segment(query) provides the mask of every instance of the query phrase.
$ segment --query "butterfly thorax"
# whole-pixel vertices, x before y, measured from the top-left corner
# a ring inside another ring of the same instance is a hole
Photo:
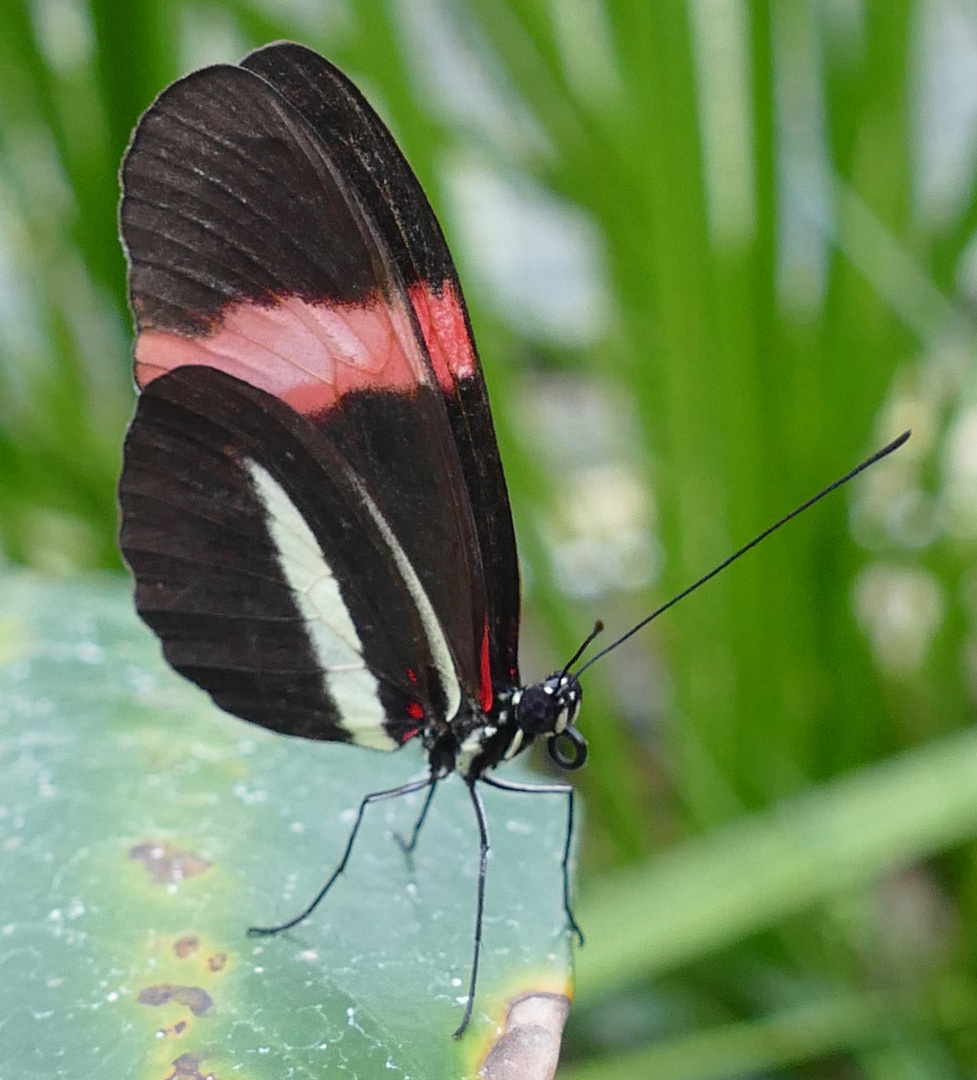
[[[581,767],[586,757],[587,743],[573,725],[581,705],[582,691],[576,676],[565,672],[557,672],[538,684],[507,688],[497,693],[492,711],[488,716],[475,705],[472,710],[461,710],[450,725],[454,754],[453,768],[469,779],[477,779],[483,772],[513,758],[530,747],[537,737],[545,737],[551,758],[559,767],[569,770]],[[431,749],[432,768],[438,766],[434,753],[442,754],[444,750],[439,746]],[[561,746],[564,740],[573,746],[573,754],[566,754]]]

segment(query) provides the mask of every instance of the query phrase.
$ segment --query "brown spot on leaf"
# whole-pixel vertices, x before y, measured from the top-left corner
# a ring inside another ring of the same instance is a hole
[[[222,970],[226,966],[227,960],[227,954],[224,952],[218,952],[208,958],[207,963],[209,970],[216,973]]]
[[[135,844],[129,851],[129,858],[142,863],[154,884],[163,885],[178,883],[187,878],[198,875],[210,868],[210,862],[191,852],[178,849],[167,843],[146,843]]]
[[[212,1072],[203,1073],[199,1070],[203,1060],[203,1055],[187,1053],[182,1055],[173,1061],[174,1070],[166,1080],[217,1080]]]
[[[215,1007],[212,999],[206,991],[199,987],[170,984],[159,984],[142,989],[138,999],[141,1004],[153,1007],[161,1006],[173,1001],[185,1006],[197,1017],[210,1016],[214,1011]]]
[[[554,993],[534,993],[517,999],[511,1003],[508,1009],[504,1030],[493,1044],[478,1074],[484,1080],[552,1080],[557,1067],[563,1028],[570,1009],[570,1001],[565,995]]]
[[[183,959],[193,955],[197,950],[199,946],[199,938],[193,935],[187,935],[180,938],[174,943],[173,950],[177,957]]]

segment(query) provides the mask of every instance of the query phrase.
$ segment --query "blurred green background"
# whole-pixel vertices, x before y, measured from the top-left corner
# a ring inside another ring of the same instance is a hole
[[[963,0],[630,1],[598,0],[224,0],[4,0],[0,20],[0,536],[4,558],[55,574],[121,566],[115,546],[115,477],[131,402],[130,327],[116,226],[118,164],[137,116],[175,76],[285,36],[319,49],[354,77],[391,126],[439,213],[460,268],[490,387],[521,547],[525,583],[524,675],[536,679],[564,661],[599,614],[614,635],[906,426],[914,437],[895,457],[779,534],[587,674],[583,727],[593,749],[579,781],[588,801],[579,911],[588,933],[561,1074],[581,1080],[611,1077],[972,1077],[977,1068],[977,745],[969,729],[977,686],[977,376],[973,312],[977,296],[977,8]]]

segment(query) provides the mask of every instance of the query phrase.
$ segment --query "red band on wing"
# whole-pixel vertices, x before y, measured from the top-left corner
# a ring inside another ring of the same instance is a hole
[[[451,281],[446,279],[439,294],[434,293],[426,283],[416,283],[410,286],[409,293],[440,386],[447,392],[452,392],[455,379],[471,378],[475,373],[476,359],[462,304]]]
[[[366,304],[312,304],[291,296],[269,306],[241,302],[227,308],[216,332],[193,339],[166,331],[146,330],[138,336],[135,352],[137,381],[141,388],[165,372],[186,365],[212,366],[278,397],[304,415],[314,415],[331,408],[342,395],[354,390],[408,391],[420,385],[432,385],[433,379],[406,311],[379,298]],[[446,316],[443,298],[434,298],[434,304],[424,309],[428,316],[426,333],[440,350],[433,366],[444,391],[454,391],[454,382],[441,343],[456,347],[450,313]],[[462,338],[471,357],[466,332]]]
[[[137,384],[142,388],[157,377],[180,366],[199,365],[217,368],[281,399],[306,416],[329,410],[343,394],[356,390],[408,391],[419,385],[431,385],[431,377],[405,310],[380,298],[365,304],[336,305],[327,303],[312,304],[291,295],[268,307],[246,302],[228,306],[217,330],[207,336],[188,338],[172,332],[147,329],[138,335],[135,352]],[[453,394],[456,380],[474,376],[476,360],[462,307],[449,280],[439,296],[422,284],[411,286],[410,295],[438,383],[444,392]]]

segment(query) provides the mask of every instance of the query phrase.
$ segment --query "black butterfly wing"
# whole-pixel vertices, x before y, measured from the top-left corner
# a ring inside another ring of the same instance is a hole
[[[379,521],[379,511],[360,478],[316,427],[277,398],[216,369],[188,365],[153,381],[142,394],[126,442],[120,497],[123,509],[121,544],[137,581],[136,602],[141,615],[160,637],[171,665],[206,689],[221,707],[257,724],[309,738],[347,741],[392,750],[417,733],[426,721],[457,707],[460,692],[449,648],[420,584],[402,564],[400,547]]]
[[[169,656],[177,651],[182,615],[192,611],[191,593],[211,581],[208,565],[168,571],[135,541],[141,526],[156,533],[156,546],[173,548],[185,536],[179,508],[161,497],[163,464],[143,459],[140,491],[131,483],[138,447],[151,446],[158,430],[151,416],[164,374],[189,365],[231,376],[276,402],[323,441],[310,457],[365,492],[376,514],[362,522],[361,544],[375,538],[381,524],[404,559],[390,566],[385,598],[399,593],[404,605],[397,617],[356,624],[391,657],[378,671],[415,706],[449,719],[454,705],[441,677],[419,690],[416,684],[430,658],[418,649],[418,594],[427,600],[450,652],[460,690],[487,703],[488,613],[479,535],[447,403],[455,396],[455,384],[442,385],[401,272],[384,234],[316,129],[264,79],[240,68],[216,67],[195,73],[165,91],[140,122],[123,166],[122,230],[130,262],[130,292],[139,330],[136,352],[137,379],[144,391],[130,435],[121,490],[124,552],[137,573],[140,610],[159,633]],[[227,664],[191,669],[193,646],[184,641],[182,668],[224,703]],[[323,555],[337,560],[331,574],[345,584],[357,575],[350,542]],[[247,689],[225,708],[291,731],[289,719],[274,723],[265,703],[249,709]],[[273,650],[260,654],[247,654],[286,685],[291,674]],[[318,738],[344,737],[341,711],[328,711]],[[152,616],[148,596],[166,591],[173,584],[166,619]],[[349,510],[348,489],[322,496],[340,518]],[[212,380],[194,393],[231,393],[240,407],[240,388]],[[394,587],[407,566],[415,572],[421,594]],[[268,424],[266,467],[283,424]],[[228,425],[230,461],[239,450],[241,432]],[[204,469],[185,482],[205,486],[211,481]],[[402,616],[412,620],[414,632],[403,634]],[[431,647],[430,625],[421,634]],[[238,477],[237,494],[248,489]]]

